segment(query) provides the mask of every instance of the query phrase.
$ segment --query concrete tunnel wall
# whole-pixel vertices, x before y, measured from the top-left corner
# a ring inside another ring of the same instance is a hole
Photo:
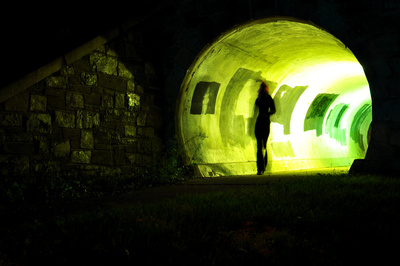
[[[202,50],[188,71],[182,84],[177,109],[177,131],[178,139],[184,148],[186,162],[196,164],[202,176],[249,174],[256,173],[256,144],[254,129],[257,113],[254,103],[257,96],[257,91],[261,80],[267,82],[277,107],[277,113],[271,117],[271,133],[267,147],[269,157],[268,172],[327,167],[350,166],[356,158],[364,158],[368,147],[368,133],[372,118],[372,107],[368,83],[362,67],[353,54],[343,43],[325,30],[306,22],[289,18],[269,18],[249,22],[233,28],[222,34],[211,44]]]

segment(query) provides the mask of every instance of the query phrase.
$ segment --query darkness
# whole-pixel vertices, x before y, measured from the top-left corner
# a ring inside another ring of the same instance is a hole
[[[148,10],[154,8],[156,1],[124,1],[118,0],[111,3],[97,3],[93,6],[83,6],[83,2],[53,2],[54,4],[45,4],[31,3],[22,5],[18,2],[11,3],[3,6],[0,20],[1,34],[1,48],[3,55],[2,64],[6,71],[2,76],[0,87],[4,86],[44,65],[93,38],[119,26],[123,22],[142,15]]]
[[[122,22],[145,15],[161,5],[165,6],[163,12],[184,6],[188,9],[183,16],[185,26],[196,28],[200,24],[205,24],[201,27],[207,32],[203,35],[208,36],[208,41],[216,37],[219,33],[213,25],[216,19],[221,28],[229,28],[233,24],[255,18],[281,14],[295,16],[312,21],[316,13],[327,13],[322,16],[328,20],[334,20],[336,27],[341,27],[342,23],[335,14],[321,7],[318,0],[310,0],[302,1],[302,7],[292,1],[285,0],[273,1],[242,0],[228,1],[221,0],[215,1],[200,1],[198,6],[196,1],[183,2],[170,0],[150,0],[142,1],[132,0],[128,1],[117,0],[104,3],[95,2],[91,5],[76,1],[57,1],[52,4],[35,2],[22,5],[18,2],[9,3],[2,7],[2,15],[0,19],[1,48],[3,55],[2,59],[3,67],[8,71],[1,77],[0,88],[42,66],[93,38],[121,25]],[[339,9],[338,0],[330,2],[332,9],[343,13],[350,12],[354,13],[355,7],[341,4],[346,8]],[[211,10],[223,10],[218,17],[212,17],[213,23],[207,27],[206,17],[208,17]],[[313,12],[306,14],[301,12],[310,7]],[[363,13],[361,4],[357,8],[358,13]],[[201,6],[200,16],[196,15],[199,7]],[[169,38],[173,35],[165,36],[161,38]]]

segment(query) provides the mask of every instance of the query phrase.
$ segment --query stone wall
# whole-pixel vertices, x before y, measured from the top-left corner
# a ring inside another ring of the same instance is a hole
[[[129,173],[149,164],[162,149],[162,130],[161,93],[159,74],[155,67],[149,54],[144,32],[133,29],[100,47],[83,57],[17,95],[0,104],[0,175],[33,175],[39,173],[61,172],[84,175],[106,175],[122,173]]]

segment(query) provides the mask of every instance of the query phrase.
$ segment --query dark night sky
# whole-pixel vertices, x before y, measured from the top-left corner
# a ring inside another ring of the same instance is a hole
[[[0,88],[19,78],[29,73],[37,68],[50,62],[64,53],[73,49],[110,29],[114,28],[124,21],[144,13],[152,1],[140,1],[140,6],[133,1],[122,1],[118,0],[113,2],[112,6],[109,1],[107,4],[96,3],[96,6],[88,6],[85,1],[85,5],[81,2],[74,5],[73,2],[64,2],[54,1],[54,4],[45,4],[41,5],[36,3],[29,6],[24,4],[16,3],[2,7],[2,13],[0,17],[2,62],[3,68],[6,72],[1,77]]]

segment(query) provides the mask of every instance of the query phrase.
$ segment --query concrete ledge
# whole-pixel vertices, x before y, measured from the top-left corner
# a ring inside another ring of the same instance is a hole
[[[30,73],[24,77],[0,89],[0,103],[5,101],[23,91],[34,84],[49,76],[55,72],[59,70],[64,66],[64,62],[63,57],[60,57]]]
[[[370,174],[393,175],[397,175],[400,171],[400,158],[389,158],[385,159],[358,159],[354,161],[349,171],[349,174]]]

